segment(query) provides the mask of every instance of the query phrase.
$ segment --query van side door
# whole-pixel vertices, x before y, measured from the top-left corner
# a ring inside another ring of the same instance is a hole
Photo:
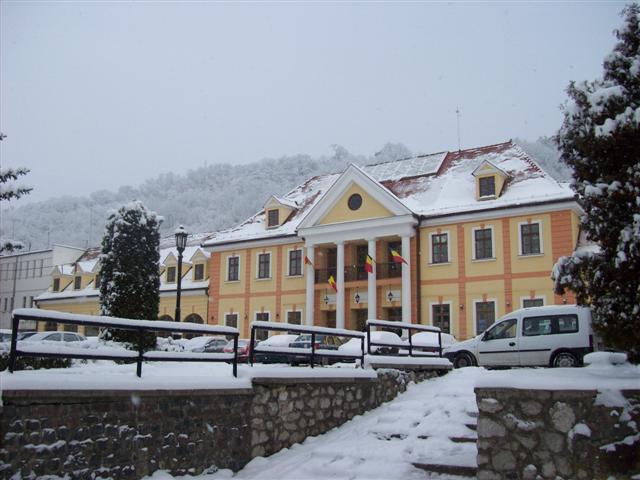
[[[497,323],[487,330],[478,343],[478,361],[480,366],[516,366],[519,364],[517,330],[517,318],[508,318]]]
[[[522,328],[519,345],[520,353],[520,365],[525,366],[545,366],[549,364],[551,352],[557,339],[556,331],[557,327],[556,315],[542,315],[534,316],[530,314],[522,318]]]

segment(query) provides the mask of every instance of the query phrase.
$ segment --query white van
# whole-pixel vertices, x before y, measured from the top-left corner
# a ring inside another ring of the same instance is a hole
[[[520,309],[505,315],[480,335],[472,339],[457,343],[445,349],[443,353],[457,368],[469,366],[538,366],[573,367],[581,365],[584,355],[594,350],[594,337],[591,325],[591,313],[588,308],[571,305],[555,305]]]

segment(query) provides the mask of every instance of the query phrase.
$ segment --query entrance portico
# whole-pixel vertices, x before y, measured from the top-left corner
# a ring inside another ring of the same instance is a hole
[[[315,316],[316,295],[322,293],[323,284],[326,290],[330,276],[335,280],[335,316],[337,328],[346,328],[345,313],[352,303],[352,299],[346,297],[347,288],[354,287],[360,300],[366,295],[358,289],[366,278],[367,318],[377,318],[379,281],[391,287],[394,283],[394,278],[400,277],[400,298],[396,299],[393,293],[396,289],[389,288],[390,302],[400,300],[402,311],[402,321],[411,323],[411,301],[412,293],[410,242],[416,233],[417,219],[396,197],[356,166],[351,165],[335,182],[320,202],[316,204],[299,227],[297,234],[305,240],[306,255],[312,263],[306,266],[306,324],[313,325]],[[363,273],[364,264],[357,261],[345,262],[345,248],[355,248],[360,255],[366,254],[373,259],[373,273]],[[401,263],[394,262],[389,253],[392,249],[398,251],[405,261]],[[339,216],[335,214],[336,207],[348,214]],[[327,259],[332,258],[335,248],[335,264]],[[326,303],[332,300],[325,294]],[[357,307],[362,303],[356,299]]]

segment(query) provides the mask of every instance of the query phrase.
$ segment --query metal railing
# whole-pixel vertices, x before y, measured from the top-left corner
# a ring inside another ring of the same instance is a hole
[[[366,324],[367,344],[367,353],[371,356],[371,347],[375,346],[396,348],[401,346],[408,349],[408,354],[410,357],[419,356],[428,356],[433,352],[426,352],[422,349],[429,347],[423,345],[413,346],[412,332],[419,332],[423,331],[437,333],[438,335],[438,356],[442,358],[442,341],[441,330],[437,327],[415,324],[392,321],[380,320],[367,320]],[[382,327],[390,329],[399,329],[408,331],[408,340],[401,345],[382,342],[375,342],[371,340],[371,326],[378,327]],[[416,348],[421,350],[414,351]]]
[[[231,362],[233,367],[233,376],[237,378],[237,356],[239,332],[237,328],[155,320],[137,320],[107,317],[80,315],[35,309],[15,309],[12,315],[12,329],[9,362],[9,371],[14,372],[16,359],[21,356],[56,358],[69,358],[103,360],[129,360],[137,364],[136,374],[140,378],[143,361],[187,361],[210,362]],[[56,351],[41,345],[34,345],[25,340],[26,345],[19,345],[17,338],[20,320],[61,324],[89,326],[127,330],[138,332],[137,341],[137,351],[114,351],[107,353],[80,348],[61,346]],[[201,353],[183,352],[143,351],[144,332],[191,333],[232,336],[234,344],[234,353]]]
[[[293,324],[256,321],[251,324],[250,356],[249,359],[252,366],[255,360],[255,353],[268,353],[288,355],[298,357],[308,358],[312,369],[316,361],[316,357],[325,358],[333,358],[353,360],[360,359],[362,368],[364,368],[364,360],[365,348],[364,343],[365,337],[365,333],[356,331],[325,327],[313,327]],[[256,330],[270,331],[291,332],[297,334],[311,334],[310,348],[270,347],[266,350],[259,345],[255,346]],[[316,348],[316,335],[329,335],[338,337],[357,338],[361,339],[360,354],[356,355],[336,350],[332,350]]]
[[[376,275],[377,279],[397,278],[401,277],[402,273],[402,265],[395,262],[391,262],[385,263],[378,262],[376,265]]]

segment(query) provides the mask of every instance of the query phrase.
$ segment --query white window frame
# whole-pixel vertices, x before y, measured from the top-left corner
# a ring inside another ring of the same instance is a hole
[[[302,247],[297,247],[293,248],[287,249],[287,276],[289,277],[296,278],[303,277],[305,269],[304,258],[304,251]],[[290,269],[291,266],[290,261],[290,251],[301,251],[301,274],[292,275]]]
[[[301,321],[300,325],[303,326],[304,324],[305,319],[304,314],[304,310],[301,308],[295,309],[297,310],[289,309],[285,310],[285,315],[283,324],[284,323],[288,323],[288,314],[291,312],[300,313],[301,317]]]
[[[472,315],[473,317],[473,325],[474,337],[478,335],[481,332],[477,332],[477,322],[476,305],[477,303],[494,302],[494,315],[495,313],[494,323],[500,318],[499,313],[499,306],[498,302],[496,298],[488,298],[484,301],[481,297],[480,299],[472,299],[473,309]],[[486,328],[488,329],[493,323]]]
[[[238,254],[230,254],[225,257],[226,270],[225,273],[225,283],[236,283],[240,282],[241,276],[241,256]],[[229,259],[232,258],[238,258],[238,279],[236,280],[230,280],[229,277]]]
[[[471,237],[472,257],[472,261],[479,261],[477,262],[486,261],[491,261],[496,260],[495,237],[495,230],[494,225],[485,225],[484,227],[476,226],[471,228]],[[491,239],[492,253],[492,257],[480,259],[476,258],[475,232],[481,230],[485,230],[490,228],[491,232]]]
[[[265,251],[256,253],[255,264],[256,268],[255,279],[258,281],[272,280],[272,269],[273,265],[272,258],[272,251]],[[269,275],[266,277],[259,277],[259,263],[260,255],[269,255]]]
[[[520,299],[520,308],[525,308],[524,305],[524,301],[527,300],[542,300],[543,302],[543,306],[547,306],[546,296],[544,295],[537,295],[532,298],[531,296],[521,296]]]
[[[241,322],[240,316],[238,312],[224,312],[223,323],[224,321],[223,326],[228,326],[227,323],[227,316],[230,315],[234,315],[237,317],[236,326],[237,329],[240,330],[240,320]]]
[[[272,317],[270,311],[265,310],[263,311],[257,310],[259,311],[254,311],[254,321],[258,321],[257,319],[257,315],[260,314],[267,314],[269,318],[267,321],[271,322]]]
[[[456,331],[455,327],[454,314],[453,301],[444,301],[442,302],[429,302],[429,313],[430,325],[435,327],[433,312],[433,306],[445,305],[449,305],[450,317],[450,330],[449,335],[455,336]]]
[[[526,221],[518,223],[518,246],[519,256],[527,257],[531,257],[540,256],[544,255],[544,251],[543,244],[544,246],[542,220],[537,220],[529,222]],[[538,223],[539,233],[539,241],[540,253],[534,253],[524,254],[523,251],[522,235],[521,226],[526,225],[534,224]]]
[[[429,233],[429,258],[430,262],[429,265],[437,266],[440,265],[447,265],[451,263],[451,241],[450,243],[451,236],[449,230],[444,231],[440,231],[440,234],[436,231]],[[446,233],[447,237],[447,261],[445,262],[435,263],[433,257],[434,252],[433,251],[433,246],[432,237],[435,235],[441,235]]]

